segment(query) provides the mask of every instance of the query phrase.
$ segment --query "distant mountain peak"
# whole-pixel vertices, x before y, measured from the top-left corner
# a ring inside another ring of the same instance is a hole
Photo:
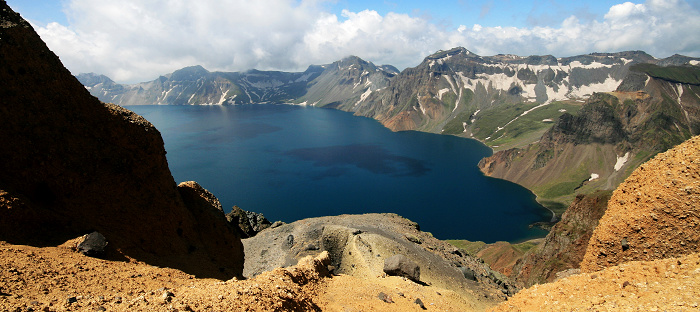
[[[480,56],[476,54],[463,47],[457,47],[447,50],[440,50],[433,54],[425,58],[432,60],[436,59],[440,59],[457,55],[462,54],[469,57],[478,57]]]
[[[170,79],[174,80],[183,81],[196,80],[211,73],[200,65],[193,65],[195,66],[190,66],[174,71],[171,76]]]

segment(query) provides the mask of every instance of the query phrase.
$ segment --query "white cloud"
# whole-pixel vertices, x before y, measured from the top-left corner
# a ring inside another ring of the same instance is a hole
[[[682,0],[649,0],[641,4],[627,2],[612,6],[602,20],[582,20],[575,16],[565,17],[558,27],[487,27],[475,24],[471,27],[463,25],[451,30],[436,25],[426,18],[394,13],[389,13],[383,16],[372,10],[357,12],[343,11],[339,17],[324,10],[324,0],[196,0],[71,0],[66,5],[70,25],[50,24],[44,27],[36,27],[40,35],[73,73],[90,72],[103,73],[118,81],[132,82],[149,80],[182,67],[199,64],[211,70],[239,71],[255,68],[263,70],[302,70],[309,65],[329,63],[349,55],[355,55],[378,64],[391,64],[401,68],[415,66],[427,55],[440,49],[463,46],[481,55],[507,53],[523,55],[542,54],[565,56],[594,52],[611,52],[625,50],[643,50],[657,57],[665,57],[675,53],[700,56],[700,22],[698,10]]]

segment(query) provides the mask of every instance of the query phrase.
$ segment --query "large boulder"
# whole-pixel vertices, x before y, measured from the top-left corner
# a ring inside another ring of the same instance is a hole
[[[451,245],[419,230],[418,224],[394,214],[365,214],[361,215],[342,215],[305,219],[265,230],[250,238],[243,239],[246,253],[244,276],[251,277],[276,268],[295,265],[299,259],[308,256],[316,256],[323,252],[327,252],[330,258],[330,266],[334,274],[349,275],[361,278],[384,278],[385,274],[384,269],[385,261],[395,255],[405,255],[408,260],[420,267],[420,274],[409,274],[421,283],[454,291],[467,298],[477,298],[488,300],[501,300],[516,289],[513,284],[492,271],[486,264]]]
[[[103,235],[98,232],[92,232],[92,233],[84,235],[79,242],[76,247],[77,250],[85,255],[97,257],[101,256],[105,254],[105,248],[107,247],[108,243],[106,239]]]
[[[28,244],[38,246],[57,245],[69,239],[96,231],[104,235],[110,246],[124,258],[132,258],[155,265],[177,268],[200,276],[226,278],[242,274],[243,252],[239,237],[230,228],[221,214],[188,205],[179,191],[168,167],[162,137],[151,123],[130,111],[118,106],[99,102],[65,69],[56,55],[49,50],[29,24],[10,8],[4,1],[0,2],[0,110],[0,239],[16,244]]]
[[[383,271],[387,274],[391,276],[398,276],[407,278],[416,282],[420,282],[420,267],[416,263],[412,261],[402,254],[398,254],[385,259]]]

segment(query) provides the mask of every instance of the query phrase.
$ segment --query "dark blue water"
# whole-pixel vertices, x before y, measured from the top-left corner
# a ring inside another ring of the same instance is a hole
[[[242,106],[132,106],[128,107],[152,122],[162,133],[172,174],[177,182],[195,180],[218,197],[228,212],[234,204],[246,210],[261,212],[269,219],[290,222],[308,217],[376,212],[393,212],[419,223],[422,229],[441,239],[465,239],[492,242],[499,240],[514,241],[545,235],[542,230],[527,229],[529,224],[548,219],[550,213],[536,203],[531,192],[513,183],[483,176],[476,166],[480,159],[491,154],[491,150],[476,141],[451,136],[414,132],[392,132],[374,120],[335,110],[284,105],[246,105]]]

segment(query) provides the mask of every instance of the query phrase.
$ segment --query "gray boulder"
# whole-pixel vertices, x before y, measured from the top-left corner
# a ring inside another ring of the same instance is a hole
[[[399,254],[385,259],[383,271],[387,274],[393,276],[398,276],[405,277],[415,282],[420,282],[420,267],[415,263],[409,259],[405,255]]]

